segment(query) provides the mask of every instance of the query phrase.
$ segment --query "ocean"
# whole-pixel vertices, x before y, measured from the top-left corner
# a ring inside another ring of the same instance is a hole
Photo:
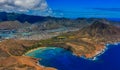
[[[61,48],[50,47],[48,48],[42,48],[31,52],[26,54],[27,56],[36,57],[34,58],[39,58],[43,59],[39,61],[41,65],[48,67],[53,67],[59,70],[120,70],[120,44],[113,44],[109,45],[106,45],[108,49],[101,55],[96,57],[98,58],[95,60],[83,59],[85,58],[78,57],[72,54],[71,52]]]

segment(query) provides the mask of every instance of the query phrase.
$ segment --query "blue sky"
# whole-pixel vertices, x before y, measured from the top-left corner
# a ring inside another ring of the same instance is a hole
[[[68,10],[71,10],[74,11],[72,10],[79,11],[80,8],[120,8],[120,0],[47,0],[48,3],[51,8],[54,9]]]
[[[120,10],[120,0],[47,0],[49,7],[53,9],[52,10],[59,16],[72,17],[96,17],[107,18],[105,17],[110,18],[116,18],[120,17],[120,12],[119,14]]]
[[[0,11],[13,12],[29,14],[34,15],[47,16],[64,17],[74,18],[81,17],[92,17],[109,18],[120,18],[120,0],[0,0]]]

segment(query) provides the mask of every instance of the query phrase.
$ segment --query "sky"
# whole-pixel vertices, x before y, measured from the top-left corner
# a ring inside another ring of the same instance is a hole
[[[13,12],[28,14],[33,15],[47,16],[62,17],[76,18],[81,17],[88,17],[86,18],[92,17],[109,18],[120,18],[120,0],[0,0],[0,11]]]

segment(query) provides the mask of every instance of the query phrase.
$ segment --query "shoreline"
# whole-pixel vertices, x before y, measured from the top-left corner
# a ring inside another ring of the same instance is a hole
[[[98,57],[105,53],[108,49],[107,47],[105,48],[101,51],[97,51],[99,52],[94,56],[90,58],[87,58],[83,56],[78,56],[79,57],[85,59],[85,60],[96,61]],[[77,56],[77,55],[73,53],[72,55],[73,55]]]
[[[39,48],[35,48],[28,51],[21,56],[28,56],[25,54],[28,54],[34,51],[41,49],[48,48],[46,47],[37,47]],[[36,64],[41,67],[48,68],[55,68],[53,69],[58,70],[56,68],[52,67],[46,67],[40,64],[39,60],[42,60],[39,58],[29,56],[27,57],[35,58],[37,60]]]
[[[36,50],[43,49],[44,48],[48,48],[46,47],[39,47],[37,48],[36,48],[29,50],[22,55],[22,56],[26,56],[26,54],[28,54]]]
[[[105,48],[100,52],[99,50],[98,52],[95,56],[91,58],[87,58],[82,56],[78,56],[78,57],[88,60],[90,60],[95,61],[97,58],[98,57],[105,53],[107,50],[108,49],[106,45],[105,47],[107,48]],[[34,51],[42,49],[48,48],[50,47],[37,47],[39,48],[35,48],[30,50],[22,55],[23,56],[28,56],[25,54],[28,54]],[[74,54],[76,53],[69,51],[73,54],[71,55],[75,55],[76,57],[77,55]],[[57,47],[53,47],[53,49],[55,48],[59,48]],[[60,48],[61,48],[61,47],[60,46]],[[63,47],[63,49],[64,49],[64,48]],[[65,50],[66,50],[66,49],[65,48]],[[35,57],[34,56],[34,58],[35,58]]]
[[[26,54],[28,54],[34,51],[41,49],[49,48],[51,48],[50,47],[49,47],[40,47],[36,48],[29,50],[21,56],[26,56]],[[59,47],[51,47],[52,48],[53,49],[57,48]],[[64,48],[63,47],[63,49],[64,49]]]
[[[106,44],[105,43],[105,48],[95,56],[92,58],[89,59],[92,60],[94,61],[98,59],[96,58],[100,56],[103,54],[110,48],[109,45],[119,45],[120,43],[120,42],[115,42],[117,43],[108,44],[110,43]],[[87,59],[87,58],[86,57],[86,59]]]
[[[117,43],[112,43],[112,44],[105,44],[105,48],[102,51],[98,51],[97,54],[94,57],[91,58],[86,58],[87,57],[79,56],[80,58],[87,59],[87,60],[92,60],[93,61],[97,60],[97,57],[101,56],[103,54],[110,48],[108,47],[109,45],[117,45],[120,44],[120,42],[117,42]],[[28,56],[26,54],[28,54],[36,50],[39,50],[39,49],[49,48],[49,47],[38,47],[38,48],[34,48],[34,49],[32,49],[23,54],[22,56]],[[75,53],[74,52],[72,52],[72,55],[78,56],[77,55],[75,55]],[[54,48],[59,48],[59,47],[53,47],[53,50]],[[61,48],[61,47],[60,47]],[[64,48],[63,48],[64,49]]]
[[[21,56],[27,56],[26,54],[28,54],[34,51],[47,48],[49,47],[37,47],[39,48],[35,48],[28,51]],[[37,59],[37,65],[41,67],[48,68],[54,68],[54,70],[58,70],[56,68],[52,67],[47,67],[40,64],[39,60],[42,60],[39,58],[28,56],[28,57],[34,58]],[[56,48],[56,47],[55,46],[55,48]],[[53,47],[53,49],[54,49],[54,48]]]
[[[105,47],[102,51],[98,51],[96,55],[90,58],[87,58],[83,56],[79,56],[74,53],[72,53],[72,55],[77,56],[84,59],[94,61],[96,61],[100,55],[101,56],[103,54],[110,48],[109,45],[119,45],[120,43],[120,42],[117,42],[113,43],[108,43],[103,46]]]
[[[98,53],[92,58],[91,59],[91,60],[96,61],[97,60],[99,56],[103,55],[109,48],[106,46],[105,47],[101,52],[99,50]]]

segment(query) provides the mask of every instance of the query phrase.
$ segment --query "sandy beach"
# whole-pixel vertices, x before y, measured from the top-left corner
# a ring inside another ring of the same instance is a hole
[[[23,56],[26,56],[26,54],[30,53],[36,50],[47,48],[48,47],[37,47],[39,48],[35,48],[30,50],[23,54]]]

